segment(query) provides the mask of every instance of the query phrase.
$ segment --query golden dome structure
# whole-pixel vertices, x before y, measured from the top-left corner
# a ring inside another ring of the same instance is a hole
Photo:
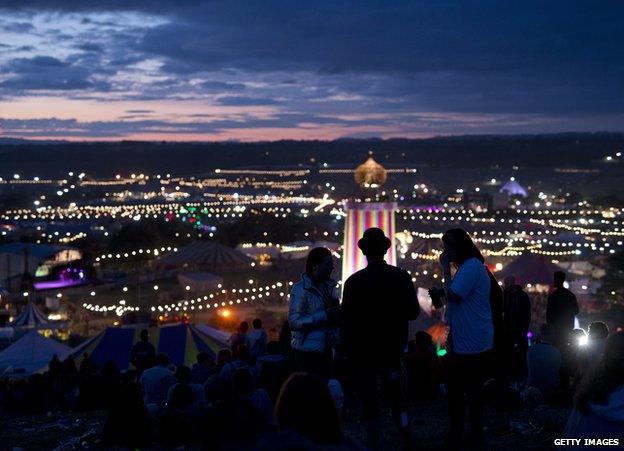
[[[387,178],[387,172],[385,168],[374,159],[372,151],[369,151],[367,160],[356,168],[354,175],[355,181],[363,189],[374,189],[378,188],[386,182]]]

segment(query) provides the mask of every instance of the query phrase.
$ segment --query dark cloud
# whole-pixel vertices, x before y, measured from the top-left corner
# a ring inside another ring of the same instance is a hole
[[[0,27],[3,31],[7,32],[16,33],[27,33],[33,30],[34,26],[28,22],[13,22],[4,24]]]
[[[49,56],[37,56],[30,58],[17,58],[10,61],[3,67],[2,71],[10,76],[0,83],[0,89],[7,90],[73,90],[92,89],[105,90],[109,87],[106,82],[92,80],[89,70]]]
[[[280,103],[276,100],[271,98],[260,98],[244,96],[225,96],[219,98],[218,101],[219,104],[229,106],[253,106],[276,105]]]
[[[315,124],[392,127],[414,130],[448,130],[464,126],[456,114],[506,117],[501,131],[523,126],[534,132],[544,127],[577,128],[582,118],[590,127],[601,127],[598,118],[611,128],[624,112],[624,59],[623,32],[624,2],[612,1],[589,3],[579,0],[504,2],[494,0],[442,2],[435,0],[385,2],[324,0],[313,2],[268,0],[264,2],[241,1],[150,1],[40,0],[22,1],[0,0],[0,10],[30,12],[76,13],[88,31],[75,36],[59,25],[47,36],[51,42],[70,43],[78,53],[59,60],[13,59],[3,66],[2,95],[18,94],[23,90],[58,89],[74,90],[70,95],[85,95],[78,90],[115,90],[123,100],[198,99],[229,106],[274,106],[280,115],[268,122],[249,121],[257,126],[296,127],[307,117]],[[111,20],[110,12],[136,12],[130,25]],[[367,115],[370,119],[342,123],[337,117]],[[447,115],[448,123],[437,117],[413,116],[424,111]],[[469,126],[478,131],[495,125],[476,121]],[[4,25],[27,23],[23,19],[5,20]]]

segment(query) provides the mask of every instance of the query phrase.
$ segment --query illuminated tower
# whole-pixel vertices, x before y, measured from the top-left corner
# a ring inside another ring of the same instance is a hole
[[[381,201],[379,195],[380,188],[387,181],[387,173],[384,167],[373,158],[373,153],[369,152],[368,159],[355,170],[354,177],[361,189],[362,195],[360,199],[355,199],[346,203],[346,215],[343,250],[342,279],[343,283],[350,275],[366,266],[366,259],[359,249],[357,243],[365,230],[371,227],[377,227],[383,230],[386,236],[390,239],[392,244],[385,257],[387,263],[396,265],[395,224],[395,217],[394,212],[397,207],[396,203]]]

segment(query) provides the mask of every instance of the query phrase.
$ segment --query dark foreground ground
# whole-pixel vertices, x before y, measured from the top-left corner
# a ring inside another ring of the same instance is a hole
[[[13,450],[17,449],[32,450],[54,449],[65,450],[103,448],[99,441],[99,434],[106,415],[102,412],[89,412],[85,413],[69,413],[32,416],[0,420],[0,449]],[[523,450],[528,449],[554,449],[553,440],[561,436],[569,411],[563,408],[541,407],[533,410],[506,412],[489,410],[486,420],[488,443],[487,449]],[[440,448],[447,425],[446,406],[443,400],[434,400],[420,403],[412,409],[412,428],[417,449],[433,449]],[[400,450],[400,442],[389,416],[384,416],[383,435],[384,450]],[[351,414],[346,413],[345,430],[351,436],[363,442],[365,438],[364,428]],[[154,449],[165,449],[155,445]]]

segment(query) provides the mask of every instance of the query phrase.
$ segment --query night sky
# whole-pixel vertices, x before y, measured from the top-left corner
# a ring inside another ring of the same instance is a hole
[[[451,134],[540,133],[575,131],[624,131],[624,2],[620,1],[387,1],[159,1],[51,1],[0,1],[0,118],[3,136],[37,139],[109,139],[227,140],[332,139],[343,137],[422,137]]]

